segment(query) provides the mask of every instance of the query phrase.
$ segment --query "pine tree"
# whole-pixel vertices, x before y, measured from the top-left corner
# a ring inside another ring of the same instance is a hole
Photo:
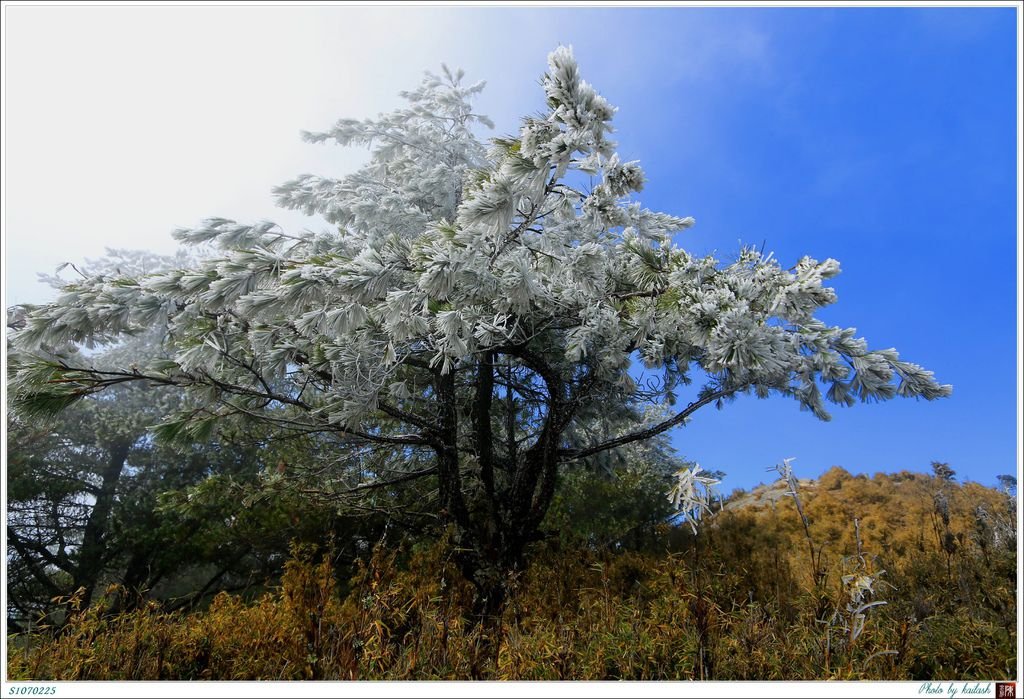
[[[235,418],[274,424],[279,434],[319,434],[352,465],[337,487],[369,496],[431,478],[437,494],[418,503],[450,527],[460,567],[478,590],[477,613],[485,618],[503,608],[506,574],[522,566],[528,543],[537,540],[563,470],[682,425],[696,410],[747,394],[789,396],[820,419],[829,419],[826,403],[845,405],[900,396],[936,399],[952,391],[919,366],[902,360],[894,349],[871,350],[854,330],[826,325],[814,313],[837,298],[824,282],[840,272],[837,261],[804,258],[788,269],[751,247],[729,263],[690,254],[673,240],[695,221],[646,209],[635,198],[646,180],[638,163],[621,160],[610,137],[614,108],[582,78],[569,48],[552,52],[543,81],[547,112],[524,118],[518,134],[481,143],[472,130],[487,121],[470,104],[484,83],[464,87],[462,71],[427,76],[418,89],[403,93],[407,106],[373,120],[342,119],[326,132],[305,134],[306,140],[369,147],[369,163],[339,180],[305,174],[275,190],[280,205],[325,217],[335,230],[288,234],[270,222],[244,224],[218,218],[174,234],[184,243],[215,245],[216,254],[185,268],[157,274],[102,274],[66,286],[57,302],[29,309],[17,336],[12,387],[23,415],[52,411],[113,385],[131,381],[186,388],[199,408],[168,417],[156,430],[164,437],[200,436]],[[165,357],[101,370],[73,346],[108,343],[151,326],[164,328]],[[690,400],[677,404],[679,390],[697,379]],[[636,361],[644,365],[645,381],[636,382],[629,371]]]

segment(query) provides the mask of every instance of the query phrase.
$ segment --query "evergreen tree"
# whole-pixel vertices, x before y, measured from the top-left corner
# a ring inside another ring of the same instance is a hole
[[[403,94],[408,106],[372,120],[343,119],[327,132],[306,134],[307,140],[370,147],[369,164],[340,180],[304,175],[276,190],[281,205],[326,217],[335,230],[291,235],[271,223],[242,224],[219,218],[175,234],[184,243],[217,245],[216,256],[173,271],[154,274],[102,274],[68,285],[56,302],[28,310],[25,328],[17,334],[12,387],[23,415],[56,410],[113,385],[136,382],[187,389],[195,406],[164,421],[157,433],[164,437],[200,438],[233,419],[254,419],[275,427],[279,436],[320,433],[346,457],[345,489],[373,497],[425,479],[437,487],[416,505],[452,527],[459,565],[478,590],[477,612],[486,617],[503,607],[506,573],[522,566],[527,545],[538,539],[562,471],[612,450],[655,437],[685,422],[696,410],[744,395],[786,395],[820,419],[829,419],[825,403],[844,405],[903,396],[932,400],[952,391],[892,349],[872,350],[852,329],[828,326],[814,315],[836,297],[824,282],[840,272],[837,261],[803,258],[788,268],[750,247],[729,263],[690,254],[672,240],[695,221],[649,210],[635,200],[646,179],[638,163],[622,161],[609,137],[614,108],[583,80],[569,48],[553,51],[543,83],[547,110],[524,120],[518,134],[482,144],[471,129],[488,121],[470,107],[483,83],[463,87],[461,71],[428,76],[417,89]],[[153,326],[164,328],[165,356],[106,370],[69,347],[109,342]],[[679,403],[678,391],[696,379],[702,384]],[[646,375],[639,383],[629,371],[638,360]]]

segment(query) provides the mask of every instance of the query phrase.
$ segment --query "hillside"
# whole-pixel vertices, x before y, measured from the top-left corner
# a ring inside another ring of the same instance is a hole
[[[1008,536],[1015,514],[1008,510],[1006,494],[973,482],[961,484],[941,481],[933,476],[905,471],[892,474],[878,473],[871,477],[851,474],[840,467],[833,467],[817,479],[799,479],[799,492],[815,543],[824,547],[827,555],[854,555],[857,550],[853,522],[858,519],[863,549],[870,553],[902,560],[915,551],[922,553],[934,548],[945,549],[943,538],[947,532],[953,534],[957,546],[978,545],[985,540],[978,528],[1002,527]],[[787,495],[788,487],[781,480],[732,497],[724,504],[729,514],[745,513],[770,522],[770,526],[789,538],[805,538],[793,498]],[[948,513],[949,522],[943,523],[943,509]]]
[[[808,523],[805,531],[793,499],[779,483],[733,495],[695,538],[687,527],[656,526],[643,547],[597,547],[562,536],[539,543],[532,566],[516,582],[516,592],[503,617],[497,655],[482,653],[481,631],[464,616],[471,595],[455,569],[445,543],[421,543],[374,551],[345,585],[338,585],[328,556],[311,548],[296,547],[279,589],[252,603],[222,593],[206,611],[189,615],[162,612],[154,602],[133,612],[106,616],[97,608],[73,617],[57,639],[44,634],[9,639],[9,673],[12,678],[53,679],[818,679],[1003,679],[1014,676],[1016,657],[1016,533],[1013,526],[1015,502],[1005,494],[973,483],[961,484],[909,472],[857,477],[835,467],[816,480],[799,481],[798,494]]]

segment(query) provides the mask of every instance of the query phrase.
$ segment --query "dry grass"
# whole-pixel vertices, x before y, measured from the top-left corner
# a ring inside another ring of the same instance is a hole
[[[786,500],[726,510],[696,539],[683,530],[662,528],[659,552],[590,551],[571,542],[549,541],[535,552],[534,565],[515,581],[515,592],[502,620],[502,639],[496,657],[485,655],[480,637],[464,617],[471,594],[446,557],[444,542],[403,552],[378,550],[362,565],[341,598],[329,556],[296,546],[278,589],[251,603],[221,594],[207,610],[189,615],[165,613],[154,603],[126,614],[105,615],[99,606],[79,613],[69,599],[70,618],[62,628],[9,639],[9,678],[42,680],[215,679],[632,679],[995,679],[1013,676],[1016,657],[1015,547],[978,524],[972,509],[980,505],[997,514],[1008,505],[999,493],[973,486],[949,486],[949,528],[958,543],[952,554],[943,542],[944,530],[929,517],[936,482],[928,477],[856,479],[832,471],[802,493],[814,537],[825,552],[825,578],[816,588],[808,571],[802,527]],[[862,601],[886,601],[856,615],[851,582],[867,575],[875,584]],[[858,556],[853,514],[860,518],[862,555]]]

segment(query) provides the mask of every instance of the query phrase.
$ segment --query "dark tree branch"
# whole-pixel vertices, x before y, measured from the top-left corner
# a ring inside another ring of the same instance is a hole
[[[402,409],[382,401],[378,401],[378,409],[385,414],[425,430],[433,431],[439,427],[435,422],[427,418]],[[313,367],[308,357],[301,353],[296,359],[299,364],[307,367],[329,387],[333,384],[333,377],[330,372]],[[428,368],[428,364],[422,364],[415,360],[407,357],[402,361],[416,367]]]
[[[455,381],[453,373],[442,374],[438,369],[435,374],[435,388],[441,408],[441,429],[437,432],[438,442],[434,445],[438,458],[439,493],[442,511],[442,519],[452,518],[464,530],[470,530],[470,520],[462,489],[458,450],[458,411]]]
[[[316,408],[300,399],[270,390],[264,391],[219,380],[207,374],[202,377],[197,377],[184,373],[180,379],[145,374],[138,372],[103,371],[93,368],[74,368],[62,363],[62,371],[79,373],[88,376],[93,383],[89,387],[87,393],[92,393],[114,385],[135,381],[146,381],[157,385],[181,387],[199,384],[209,385],[227,394],[271,401],[296,407],[311,415],[316,415]],[[392,445],[428,445],[433,443],[425,436],[416,434],[406,435],[381,435],[353,430],[332,425],[321,417],[317,416],[324,430],[334,432],[374,443]],[[236,405],[224,402],[234,409],[266,420],[266,416],[247,411]],[[61,383],[79,381],[79,379],[61,379]]]
[[[101,473],[101,487],[83,532],[78,564],[74,574],[73,589],[84,588],[82,603],[83,608],[88,607],[91,601],[101,573],[111,554],[106,545],[116,493],[133,439],[117,439],[110,445],[108,461]]]
[[[437,467],[431,467],[405,474],[386,481],[380,481],[363,484],[349,488],[339,493],[332,493],[332,495],[349,494],[372,489],[383,488],[423,478],[437,473]]]
[[[473,409],[473,416],[476,441],[476,453],[481,472],[481,476],[492,517],[496,508],[493,463],[493,438],[491,418],[494,384],[493,365],[494,353],[487,353],[479,359],[476,392]]]
[[[512,373],[511,360],[507,365],[508,379],[509,383],[506,387],[506,399],[505,404],[506,416],[506,447],[508,460],[511,465],[515,464],[517,459],[516,422],[516,415],[515,396],[511,385],[512,377]]]
[[[671,418],[649,428],[622,436],[591,447],[571,450],[560,450],[559,455],[561,461],[567,461],[578,460],[605,451],[634,442],[649,439],[678,425],[698,409],[741,390],[747,386],[740,386],[716,391],[690,404],[684,409]]]
[[[534,495],[537,490],[538,480],[544,475],[544,486],[540,493],[540,500],[545,500],[548,487],[553,491],[557,472],[557,442],[572,416],[567,409],[566,386],[561,375],[539,354],[524,346],[502,347],[501,352],[518,358],[542,379],[548,392],[547,409],[539,435],[535,443],[526,450],[521,464],[517,467],[509,493],[509,508],[512,514],[514,525],[527,539],[532,533],[532,521],[536,519],[533,514],[543,502],[535,502]]]
[[[15,529],[8,525],[7,530],[7,539],[21,558],[25,566],[36,580],[47,589],[49,594],[54,597],[63,595],[65,591],[58,588],[51,578],[37,564],[32,555],[34,553],[52,565],[66,572],[70,572],[67,566],[63,564],[48,550],[44,547],[35,545],[31,542],[23,539],[18,535]]]
[[[435,430],[439,427],[436,423],[428,419],[382,401],[378,401],[378,409],[390,416],[426,430]]]

